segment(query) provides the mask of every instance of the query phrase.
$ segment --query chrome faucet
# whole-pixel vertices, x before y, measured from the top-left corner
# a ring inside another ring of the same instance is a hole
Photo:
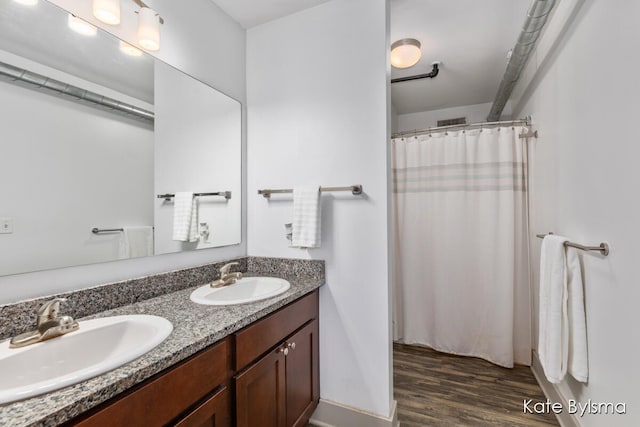
[[[235,283],[242,278],[242,272],[237,272],[231,273],[230,270],[233,265],[239,265],[239,262],[232,262],[224,265],[220,268],[220,278],[214,281],[209,285],[212,287],[220,287],[230,285]]]
[[[67,300],[63,298],[56,298],[46,302],[37,310],[37,326],[36,330],[31,331],[17,335],[10,340],[10,348],[18,348],[57,337],[76,330],[79,328],[79,323],[69,316],[59,316],[60,303]]]

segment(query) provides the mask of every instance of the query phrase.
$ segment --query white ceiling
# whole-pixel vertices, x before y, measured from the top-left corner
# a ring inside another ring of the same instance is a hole
[[[506,55],[515,43],[524,22],[530,0],[391,0],[391,42],[405,38],[417,38],[422,44],[422,57],[418,64],[408,69],[400,70],[392,68],[392,78],[428,73],[432,68],[431,63],[437,60],[443,62],[438,76],[433,79],[425,79],[392,84],[391,98],[398,114],[402,114],[489,102],[493,101],[506,67]]]
[[[392,84],[391,99],[398,114],[402,114],[460,106],[492,102],[506,67],[506,54],[513,46],[525,19],[530,0],[391,0],[391,42],[404,38],[416,38],[422,43],[423,55],[419,63],[413,67],[403,70],[392,69],[392,78],[428,73],[432,68],[431,63],[437,60],[443,62],[440,73],[435,79],[426,79]],[[324,3],[330,0],[212,0],[222,9],[246,29]]]
[[[217,5],[242,26],[247,29],[294,13],[329,1],[331,0],[228,0],[212,0]]]

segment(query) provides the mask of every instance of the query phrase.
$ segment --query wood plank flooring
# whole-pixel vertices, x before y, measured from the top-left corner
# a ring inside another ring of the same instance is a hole
[[[559,426],[554,414],[524,414],[522,402],[526,399],[533,399],[533,403],[547,401],[529,367],[519,366],[512,369],[502,368],[480,359],[446,354],[422,347],[394,344],[394,397],[398,403],[398,417],[402,427],[435,426],[523,426]]]

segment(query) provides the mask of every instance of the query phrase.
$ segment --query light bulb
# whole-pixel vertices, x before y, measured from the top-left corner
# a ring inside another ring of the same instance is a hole
[[[97,34],[97,28],[89,23],[69,13],[68,18],[68,26],[74,31],[80,34],[89,36],[93,36]]]
[[[142,55],[143,53],[141,50],[123,41],[119,41],[119,49],[124,53],[130,56],[132,56],[137,57]]]
[[[147,50],[156,51],[160,49],[160,16],[153,10],[143,6],[138,13],[138,44]]]
[[[118,25],[120,22],[120,0],[93,0],[93,14],[95,18],[109,25]]]

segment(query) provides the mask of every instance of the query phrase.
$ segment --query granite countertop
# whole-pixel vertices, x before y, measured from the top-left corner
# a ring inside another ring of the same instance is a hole
[[[129,314],[150,314],[164,317],[172,322],[174,329],[167,339],[155,348],[137,359],[114,370],[72,386],[29,399],[0,406],[0,425],[5,427],[30,426],[56,426],[90,409],[188,357],[285,305],[319,288],[324,282],[324,278],[282,274],[259,274],[285,278],[291,282],[291,288],[283,294],[272,298],[247,304],[227,306],[207,306],[194,303],[188,298],[194,287],[163,295],[137,303],[102,312],[79,320]]]

